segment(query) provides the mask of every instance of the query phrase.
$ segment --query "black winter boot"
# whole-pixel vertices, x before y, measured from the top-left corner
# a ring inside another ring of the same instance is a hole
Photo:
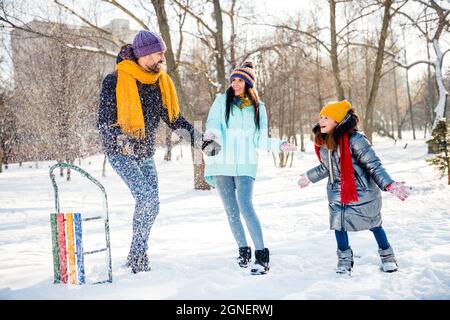
[[[243,268],[247,268],[249,263],[251,259],[251,248],[247,246],[248,247],[239,247],[239,253],[238,262],[239,266]]]
[[[151,270],[150,264],[146,253],[142,253],[144,254],[139,254],[135,256],[131,256],[129,261],[129,265],[131,268],[133,273],[135,274],[139,272],[147,272]]]
[[[266,274],[269,269],[270,269],[269,264],[269,250],[268,248],[264,248],[264,250],[255,250],[255,261],[253,266],[251,270],[251,273],[255,275],[264,274]]]

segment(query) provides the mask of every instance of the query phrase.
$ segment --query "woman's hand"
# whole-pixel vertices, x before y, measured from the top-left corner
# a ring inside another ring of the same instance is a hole
[[[217,140],[217,135],[213,132],[209,130],[208,130],[204,132],[203,137],[204,140]]]

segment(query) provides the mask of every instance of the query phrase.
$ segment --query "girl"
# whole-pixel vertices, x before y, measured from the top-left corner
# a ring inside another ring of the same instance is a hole
[[[328,176],[327,192],[329,201],[330,223],[330,228],[335,230],[338,261],[336,273],[350,273],[353,266],[353,253],[349,245],[347,231],[358,231],[368,229],[373,232],[379,248],[378,250],[382,264],[382,270],[386,272],[395,272],[398,268],[393,249],[389,243],[382,225],[381,210],[382,202],[380,189],[391,192],[403,201],[407,198],[408,194],[404,183],[394,182],[385,170],[366,137],[355,129],[359,120],[347,99],[342,101],[329,103],[321,109],[319,122],[313,129],[315,136],[315,148],[321,164],[301,175],[298,183],[301,188],[305,187],[311,182],[315,183]]]
[[[206,138],[215,140],[223,147],[220,155],[206,158],[205,180],[212,186],[217,188],[227,214],[230,227],[239,249],[239,255],[238,262],[239,266],[246,268],[251,260],[251,250],[247,243],[243,226],[240,217],[240,213],[244,218],[249,232],[255,246],[255,261],[250,273],[255,274],[265,274],[269,269],[269,250],[264,245],[261,227],[252,203],[253,186],[257,170],[257,149],[261,149],[275,152],[284,151],[296,151],[295,146],[277,139],[268,138],[268,121],[264,103],[260,101],[254,88],[255,76],[252,63],[246,63],[241,67],[234,69],[230,77],[231,85],[224,94],[218,96],[210,109],[206,125]]]

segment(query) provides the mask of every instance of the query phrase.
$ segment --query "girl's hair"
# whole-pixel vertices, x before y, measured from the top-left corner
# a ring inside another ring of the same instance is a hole
[[[260,129],[260,114],[259,110],[260,102],[258,95],[254,89],[249,87],[249,85],[245,82],[245,93],[249,98],[251,100],[255,110],[254,117],[255,124],[258,130]],[[226,124],[228,128],[228,124],[230,113],[232,113],[232,103],[235,96],[233,88],[230,86],[226,91],[226,107],[225,114]],[[241,66],[246,67],[253,68],[252,62],[246,62]]]
[[[336,150],[339,143],[338,139],[339,139],[342,134],[350,132],[357,129],[357,125],[359,121],[359,117],[353,108],[348,111],[347,115],[341,123],[340,123],[327,134],[321,133],[320,128],[321,127],[317,124],[313,130],[315,136],[314,141],[315,145],[319,147],[323,146],[332,151]],[[350,121],[346,121],[348,116],[350,116]]]

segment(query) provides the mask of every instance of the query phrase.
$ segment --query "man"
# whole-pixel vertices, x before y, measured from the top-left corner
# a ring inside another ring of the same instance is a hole
[[[103,148],[112,167],[119,175],[127,185],[136,201],[133,219],[133,233],[130,251],[127,260],[127,265],[135,273],[151,270],[147,254],[149,233],[155,219],[159,212],[158,178],[153,157],[155,151],[155,132],[161,119],[173,130],[180,129],[189,132],[191,143],[195,148],[200,148],[208,155],[216,155],[220,150],[220,145],[214,141],[203,138],[202,134],[194,130],[193,126],[181,116],[176,91],[170,76],[161,68],[165,60],[166,45],[160,36],[148,31],[140,31],[134,38],[132,45],[127,45],[122,48],[117,58],[116,72],[106,76],[103,82],[101,91],[97,125],[101,135]]]

